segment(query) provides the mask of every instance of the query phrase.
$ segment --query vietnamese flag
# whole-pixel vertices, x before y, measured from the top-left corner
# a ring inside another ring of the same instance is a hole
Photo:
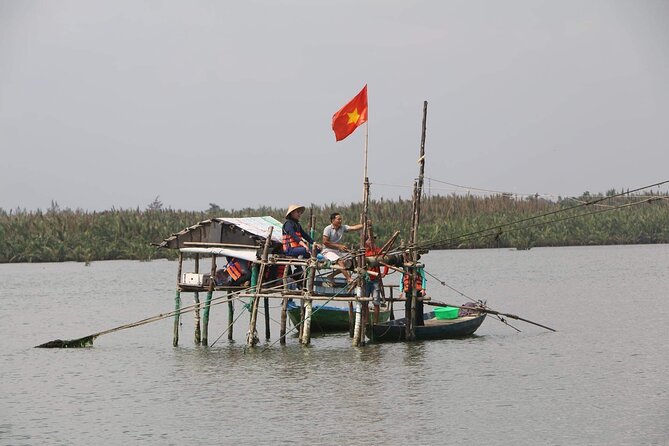
[[[335,134],[336,141],[341,141],[351,134],[356,128],[367,121],[368,108],[367,95],[367,85],[365,85],[361,91],[348,103],[333,115],[332,122],[332,128]]]

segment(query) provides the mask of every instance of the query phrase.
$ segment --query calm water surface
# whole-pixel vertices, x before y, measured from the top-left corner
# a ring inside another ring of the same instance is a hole
[[[248,351],[243,348],[248,316],[241,317],[235,327],[235,343],[223,336],[211,349],[193,346],[193,315],[184,315],[180,346],[173,349],[171,319],[103,336],[90,349],[38,350],[32,346],[58,338],[71,339],[172,310],[177,262],[96,262],[88,266],[76,263],[0,265],[0,445],[106,444],[336,444],[669,445],[669,298],[669,245],[613,247],[536,248],[529,251],[491,250],[435,251],[424,257],[428,271],[468,296],[485,299],[492,308],[519,315],[558,329],[557,334],[511,319],[520,333],[489,317],[473,338],[406,344],[386,344],[352,348],[347,334],[314,338],[310,347],[302,347],[291,337],[286,345]],[[427,288],[436,300],[462,304],[466,298],[430,279]],[[227,325],[227,307],[212,307],[209,339],[216,339]],[[263,346],[275,341],[279,326],[273,323],[270,343],[264,341],[264,324],[258,324]],[[278,321],[278,308],[272,308],[272,317]]]

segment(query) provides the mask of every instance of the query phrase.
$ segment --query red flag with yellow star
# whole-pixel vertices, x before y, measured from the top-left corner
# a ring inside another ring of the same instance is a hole
[[[333,115],[332,122],[332,128],[335,134],[336,141],[340,141],[348,136],[359,126],[367,121],[368,105],[367,98],[367,85],[365,85],[361,91],[348,103]]]

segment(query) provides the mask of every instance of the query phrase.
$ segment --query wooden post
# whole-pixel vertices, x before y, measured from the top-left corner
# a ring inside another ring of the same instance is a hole
[[[201,344],[201,339],[200,316],[200,307],[199,292],[195,291],[194,294],[194,301],[195,305],[194,314],[194,321],[195,325],[194,330],[194,342],[197,346]],[[199,274],[199,253],[195,253],[195,261],[194,272]]]
[[[405,269],[405,273],[409,278],[409,289],[404,290],[407,301],[405,303],[405,316],[407,321],[406,326],[406,339],[409,341],[415,341],[416,305],[416,296],[415,283],[416,279],[415,266],[417,262],[417,251],[414,245],[417,232],[418,222],[418,208],[420,196],[419,197],[417,182],[414,182],[413,197],[413,207],[412,228],[409,246],[409,254],[411,266]]]
[[[364,182],[363,193],[363,211],[361,217],[361,221],[362,227],[360,239],[360,252],[357,258],[357,264],[358,268],[364,268],[366,264],[365,251],[365,244],[368,233],[368,218],[369,186],[369,181],[366,170],[366,160],[365,162]],[[353,346],[365,346],[365,341],[364,310],[359,300],[356,304],[355,324],[353,338]],[[367,290],[364,281],[364,277],[359,274],[357,280],[357,286],[356,295],[358,298],[363,297],[367,297]],[[367,156],[367,146],[365,149],[365,159]]]
[[[353,302],[349,300],[348,304],[349,322],[349,335],[352,339],[354,337],[355,317]]]
[[[369,321],[369,302],[365,301],[362,305],[361,322],[360,345],[365,347],[366,341],[366,328]],[[363,293],[366,294],[368,293]],[[369,296],[364,296],[367,297]]]
[[[210,276],[208,290],[206,297],[202,319],[202,345],[208,346],[208,326],[210,309],[210,305],[213,295],[214,287],[215,283],[216,263],[216,255],[212,256]]]
[[[265,325],[265,338],[266,340],[270,340],[270,318],[269,299],[268,297],[264,297],[264,309],[265,315],[264,313]]]
[[[258,299],[252,296],[251,301],[250,319],[249,328],[247,335],[247,346],[251,347],[255,345],[258,341],[256,326],[257,316],[257,303]],[[257,289],[258,275],[259,270],[258,266],[255,262],[252,266],[251,284],[250,282],[251,289],[251,293],[255,294]]]
[[[287,310],[288,298],[285,293],[282,300],[281,314],[280,331],[280,344],[284,346],[286,342],[285,337],[286,333],[287,317]],[[284,292],[287,291],[287,278],[289,266],[284,267],[283,280],[283,288]]]
[[[281,312],[280,327],[280,344],[285,346],[286,340],[286,336],[287,310],[288,297],[284,296],[282,300]]]
[[[361,303],[358,299],[355,304],[355,321],[353,338],[352,343],[353,346],[360,346],[360,339],[361,319],[362,315],[361,314],[362,310]]]
[[[228,331],[227,336],[228,340],[232,340],[233,338],[234,313],[234,305],[231,298],[233,294],[226,290],[226,298],[228,301],[228,327],[227,325]]]
[[[409,245],[411,266],[407,272],[410,278],[411,288],[409,296],[411,300],[410,309],[410,313],[407,317],[407,340],[411,341],[415,340],[416,305],[417,295],[414,284],[417,279],[416,268],[418,258],[418,254],[416,244],[418,237],[418,231],[420,220],[421,200],[424,178],[425,154],[426,125],[427,115],[427,101],[424,101],[421,140],[419,163],[420,167],[418,180],[414,183],[413,204],[412,225]]]
[[[305,299],[303,298],[301,299],[300,300],[300,321],[304,321],[305,319]],[[298,329],[298,337],[300,342],[302,342],[302,339],[304,331],[304,324],[301,324]]]
[[[266,267],[268,260],[269,247],[271,243],[271,238],[274,227],[269,225],[268,234],[266,238],[261,259],[260,268],[257,264],[253,264],[251,281],[252,293],[256,293],[261,291]],[[253,297],[252,300],[249,330],[247,333],[247,346],[252,347],[258,342],[257,329],[256,330],[258,308],[259,304],[259,298]]]
[[[175,298],[175,313],[174,317],[173,338],[173,345],[174,347],[178,346],[179,338],[180,315],[179,313],[181,302],[180,294],[180,290],[177,288]]]
[[[305,315],[303,321],[302,328],[303,326],[301,341],[302,345],[309,345],[310,343],[311,326],[312,304],[312,299],[305,299],[304,311]]]
[[[312,249],[311,254],[311,261],[307,267],[306,276],[307,281],[306,285],[307,291],[307,297],[305,305],[304,329],[302,333],[302,345],[309,345],[311,337],[311,318],[313,307],[313,302],[311,298],[314,290],[314,281],[316,269],[315,267],[316,259],[315,249]]]
[[[173,345],[174,347],[178,346],[179,337],[180,315],[179,311],[181,306],[180,289],[179,282],[180,284],[183,262],[183,253],[179,252],[179,259],[177,275],[177,286],[175,298],[175,310],[173,330]]]
[[[390,320],[395,320],[394,311],[394,306],[393,308],[394,302],[394,289],[392,286],[388,289],[390,289],[390,314],[389,316]]]

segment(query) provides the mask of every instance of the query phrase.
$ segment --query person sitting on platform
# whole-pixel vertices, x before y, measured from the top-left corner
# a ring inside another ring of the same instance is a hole
[[[333,262],[337,262],[339,266],[344,267],[344,262],[342,258],[349,252],[348,248],[343,242],[344,233],[351,231],[358,231],[364,228],[362,224],[350,226],[342,224],[343,220],[340,213],[335,212],[330,215],[331,224],[325,227],[323,233],[323,244],[324,248],[322,252],[324,257]],[[349,283],[353,280],[352,279],[349,271],[343,269],[341,271],[344,275]],[[335,271],[329,278],[333,278],[339,271]]]
[[[400,294],[404,293],[406,298],[405,307],[405,314],[408,322],[411,314],[412,288],[415,288],[416,292],[416,309],[415,326],[424,326],[423,303],[423,298],[426,294],[426,280],[423,266],[418,266],[415,270],[415,280],[412,286],[411,276],[408,271],[404,272],[400,286]]]
[[[223,268],[216,271],[215,282],[217,286],[248,286],[248,283],[251,277],[251,270],[249,261],[232,257],[226,256],[228,264]]]
[[[299,220],[306,207],[295,204],[291,204],[288,209],[285,216],[286,220],[283,225],[282,229],[283,239],[283,252],[285,256],[299,258],[306,258],[311,256],[311,249],[310,245],[313,245],[313,249],[317,249],[317,245],[313,241],[309,235],[302,227]],[[294,266],[294,275],[298,280],[303,281],[303,275],[304,271],[301,266]]]

